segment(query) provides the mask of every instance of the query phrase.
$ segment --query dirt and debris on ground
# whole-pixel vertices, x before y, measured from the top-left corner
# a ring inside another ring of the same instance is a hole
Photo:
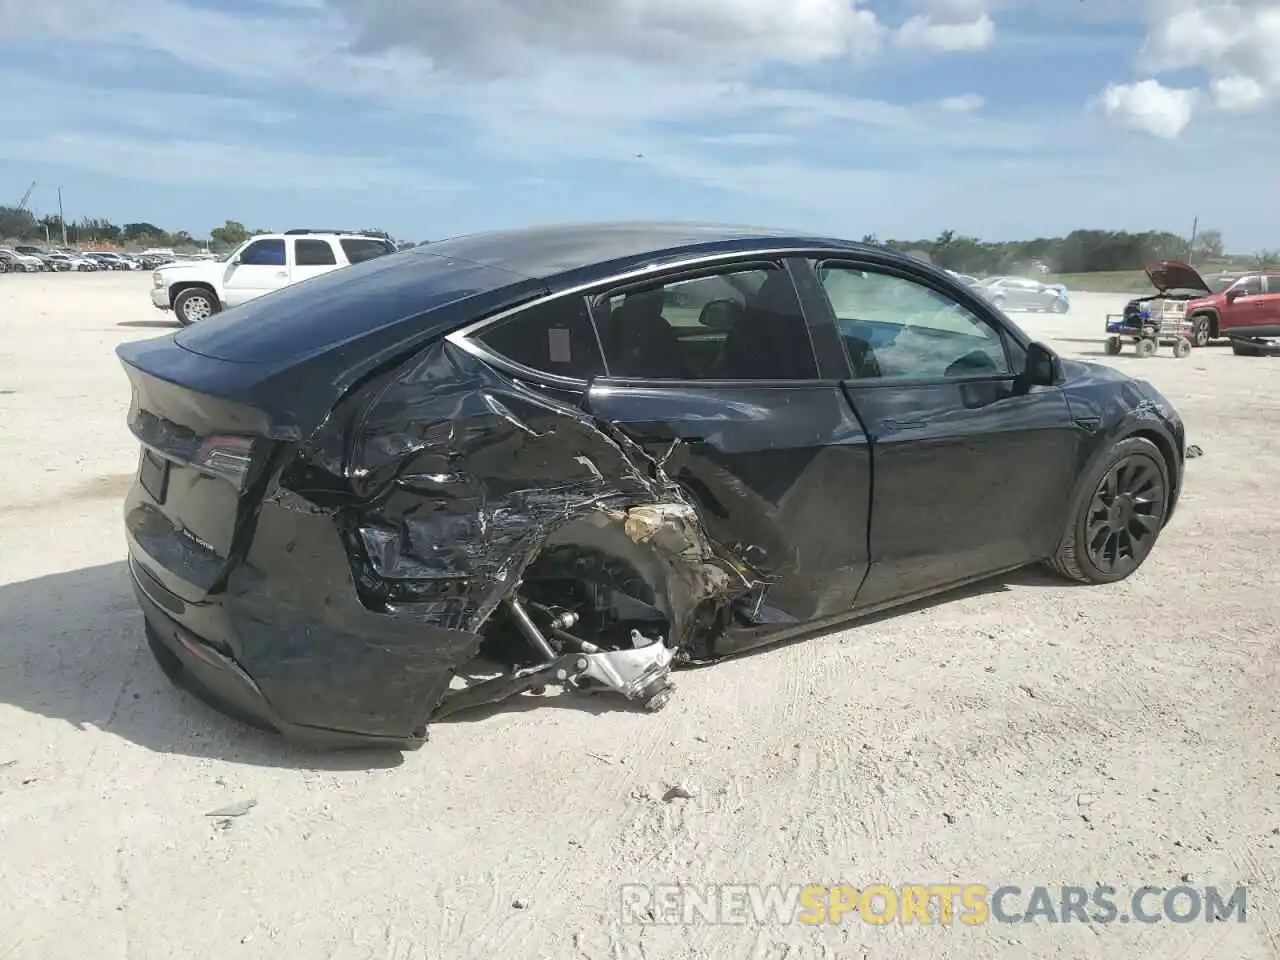
[[[1028,571],[827,636],[683,674],[673,703],[658,715],[559,697],[435,725],[431,743],[415,754],[304,754],[214,713],[172,688],[148,655],[125,571],[119,492],[138,455],[124,424],[130,389],[112,351],[117,343],[171,330],[148,300],[149,274],[0,276],[0,518],[0,833],[0,956],[11,958],[323,957],[332,960],[680,959],[685,960],[1158,957],[1275,958],[1280,947],[1280,498],[1280,386],[1269,365],[1211,346],[1185,358],[1103,357],[1103,317],[1125,299],[1075,293],[1070,314],[1018,319],[1068,356],[1104,362],[1151,379],[1179,408],[1204,456],[1192,460],[1179,513],[1140,575],[1113,587],[1076,587]],[[619,892],[628,884],[980,883],[988,885],[1249,886],[1246,924],[874,926],[847,917],[840,925],[639,926],[622,923]],[[702,786],[694,800],[660,799],[693,770]],[[258,803],[239,817],[225,813],[249,797]],[[657,801],[637,803],[634,792],[653,787]]]

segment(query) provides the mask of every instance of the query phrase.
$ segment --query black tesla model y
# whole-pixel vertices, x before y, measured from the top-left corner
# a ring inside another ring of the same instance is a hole
[[[125,505],[131,571],[152,651],[171,678],[241,718],[315,744],[421,744],[430,719],[552,685],[576,693],[609,692],[652,710],[668,702],[673,666],[705,663],[1040,561],[1070,580],[1105,584],[1131,575],[1147,557],[1180,497],[1186,451],[1183,422],[1155,388],[1106,367],[1062,359],[949,274],[883,248],[786,232],[678,223],[626,223],[535,228],[465,236],[386,256],[283,289],[161,338],[118,348],[133,389],[129,424],[142,446],[136,482]]]

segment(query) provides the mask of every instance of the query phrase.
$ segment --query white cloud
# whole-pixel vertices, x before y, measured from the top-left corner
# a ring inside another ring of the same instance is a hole
[[[987,103],[984,97],[970,93],[944,98],[939,101],[939,106],[950,113],[969,114],[981,109]]]
[[[1211,85],[1211,90],[1215,104],[1218,108],[1228,112],[1246,112],[1254,110],[1267,101],[1270,92],[1256,79],[1247,76],[1233,75],[1216,78]]]
[[[900,44],[908,48],[947,52],[970,52],[984,50],[993,43],[996,33],[995,21],[987,14],[983,13],[974,19],[965,21],[947,21],[937,22],[931,14],[912,16],[897,30],[897,38]]]
[[[608,59],[641,63],[678,62],[706,67],[779,63],[806,64],[838,58],[862,57],[877,51],[887,31],[872,11],[859,7],[855,0],[698,0],[596,0],[588,6],[557,0],[331,0],[331,5],[345,15],[356,35],[354,50],[365,53],[408,48],[427,55],[436,65],[463,73],[497,72],[545,64],[547,56],[566,55],[592,60]]]
[[[1200,71],[1204,86],[1196,88],[1197,94],[1206,94],[1217,108],[1228,113],[1261,110],[1280,90],[1280,5],[1274,0],[1146,0],[1144,7],[1149,30],[1137,58],[1141,72],[1152,77],[1179,71]],[[1177,136],[1189,121],[1194,105],[1187,96],[1171,96],[1158,84],[1151,88],[1146,82],[1112,87],[1102,96],[1116,100],[1113,115],[1123,121],[1135,111],[1153,119],[1139,130],[1153,126],[1163,131],[1176,128],[1176,132],[1159,136]],[[1150,101],[1139,108],[1138,101]]]
[[[1166,87],[1154,78],[1131,84],[1111,84],[1102,94],[1101,103],[1105,114],[1114,121],[1130,129],[1169,139],[1177,137],[1191,120],[1197,99],[1195,90]]]

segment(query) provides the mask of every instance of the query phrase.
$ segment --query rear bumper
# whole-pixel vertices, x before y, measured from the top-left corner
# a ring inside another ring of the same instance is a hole
[[[134,592],[143,613],[148,644],[161,668],[172,681],[220,712],[256,727],[273,731],[298,744],[320,749],[335,749],[382,746],[397,749],[416,749],[426,738],[393,738],[292,724],[279,716],[255,681],[232,659],[221,652],[216,638],[202,637],[186,628],[171,611],[184,609],[183,601],[172,594],[130,556],[128,565]]]

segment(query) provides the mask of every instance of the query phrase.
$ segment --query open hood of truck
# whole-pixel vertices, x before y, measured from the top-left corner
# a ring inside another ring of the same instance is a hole
[[[1147,276],[1158,291],[1162,293],[1173,290],[1188,290],[1212,294],[1212,289],[1192,266],[1184,262],[1175,260],[1161,260],[1147,263],[1144,267]]]

